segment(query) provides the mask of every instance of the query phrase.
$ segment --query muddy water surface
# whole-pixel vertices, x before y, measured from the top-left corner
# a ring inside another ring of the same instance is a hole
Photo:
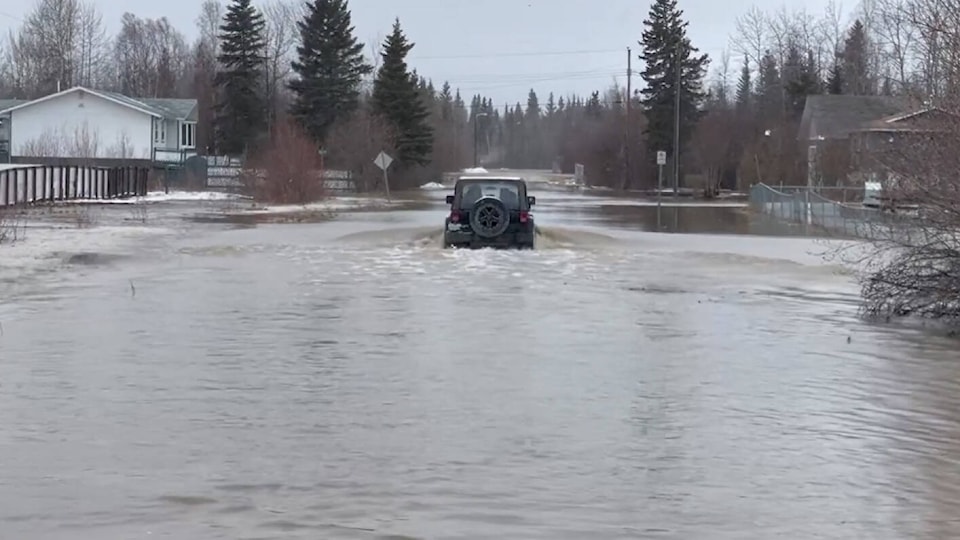
[[[43,294],[12,296],[0,306],[0,537],[24,539],[241,538],[672,538],[683,539],[856,538],[947,538],[960,536],[960,386],[955,344],[909,329],[865,325],[856,318],[856,290],[847,271],[820,263],[813,240],[737,234],[736,226],[707,234],[661,235],[606,223],[598,207],[546,195],[537,215],[545,232],[537,252],[439,250],[435,229],[444,209],[342,215],[329,223],[238,227],[178,221],[174,210],[153,212],[162,223],[185,223],[178,234],[158,235],[117,257],[69,267],[76,281],[43,281]]]

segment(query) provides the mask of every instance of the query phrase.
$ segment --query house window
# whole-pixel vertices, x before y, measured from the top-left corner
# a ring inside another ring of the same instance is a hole
[[[166,124],[164,120],[160,119],[154,119],[153,130],[153,136],[155,144],[166,144]]]
[[[182,122],[180,125],[180,147],[186,149],[191,149],[195,148],[196,128],[196,122]]]

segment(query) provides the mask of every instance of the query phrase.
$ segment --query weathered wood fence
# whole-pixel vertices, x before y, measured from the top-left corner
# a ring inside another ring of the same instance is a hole
[[[72,166],[19,166],[0,170],[0,207],[75,200],[101,200],[127,198],[146,195],[148,185],[149,169],[144,167],[115,167],[111,168]]]

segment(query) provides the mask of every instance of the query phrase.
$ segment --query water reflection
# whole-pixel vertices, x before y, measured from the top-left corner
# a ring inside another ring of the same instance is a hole
[[[731,205],[723,206],[709,206],[675,205],[666,202],[659,207],[655,204],[638,205],[613,204],[609,205],[601,204],[586,210],[595,214],[596,220],[605,225],[653,232],[658,231],[662,232],[688,234],[731,234],[777,236],[807,236],[814,232],[802,227],[777,221],[767,216],[751,212],[749,208]]]

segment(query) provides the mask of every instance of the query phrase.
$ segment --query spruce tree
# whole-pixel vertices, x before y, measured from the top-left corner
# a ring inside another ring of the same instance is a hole
[[[751,109],[752,105],[753,86],[751,73],[748,60],[745,57],[740,76],[737,84],[736,95],[736,107],[738,111],[742,113]]]
[[[703,81],[709,60],[707,55],[699,55],[687,36],[687,22],[682,19],[683,13],[677,6],[677,0],[655,0],[644,23],[645,28],[642,35],[640,59],[646,63],[641,75],[647,86],[641,92],[641,104],[645,111],[648,122],[646,130],[650,147],[653,151],[664,150],[671,154],[675,151],[673,147],[676,92],[680,93],[680,149],[675,149],[680,152],[688,140],[701,114],[700,107],[706,95],[703,88]],[[680,89],[676,85],[679,65]]]
[[[791,70],[791,78],[784,81],[787,101],[787,113],[795,119],[799,118],[803,113],[807,96],[821,93],[821,82],[817,74],[817,66],[812,51],[808,51],[806,57],[800,56],[795,71]]]
[[[842,94],[844,86],[843,77],[843,70],[841,62],[838,59],[832,66],[826,82],[827,93],[837,95]]]
[[[602,103],[600,97],[599,91],[594,91],[586,105],[586,109],[585,111],[587,116],[596,119],[600,117],[603,109]]]
[[[771,52],[767,51],[760,60],[759,64],[758,81],[755,89],[758,119],[763,123],[767,124],[777,122],[782,118],[783,106],[781,79],[781,75],[776,58]]]
[[[315,0],[307,5],[307,11],[303,20],[298,22],[301,43],[297,48],[297,60],[290,64],[297,77],[288,84],[294,95],[291,113],[317,142],[322,144],[331,128],[337,121],[350,115],[359,105],[360,87],[363,77],[371,73],[373,69],[365,60],[363,54],[363,44],[357,41],[351,21],[351,14],[346,0]]]
[[[865,28],[860,20],[856,20],[848,33],[841,55],[843,66],[844,80],[843,93],[857,95],[875,95],[875,85],[869,66],[868,58],[869,52],[869,42]]]
[[[266,45],[264,35],[265,22],[262,14],[251,4],[251,0],[233,0],[229,6],[220,27],[221,50],[217,57],[220,67],[213,79],[218,90],[219,98],[215,106],[214,120],[219,152],[229,155],[242,155],[263,131],[266,125],[266,106],[264,102],[263,82],[265,58],[264,51]]]
[[[398,154],[397,159],[403,165],[425,165],[429,163],[433,142],[433,131],[428,121],[429,113],[421,97],[416,80],[407,67],[406,57],[415,44],[408,41],[401,28],[399,19],[396,19],[391,34],[385,39],[381,55],[382,63],[374,81],[372,100],[374,110],[385,118],[395,129],[396,136],[395,145]]]
[[[453,111],[454,105],[454,98],[452,93],[452,89],[449,83],[445,81],[442,87],[438,97],[440,104],[440,116],[442,121],[451,121],[454,117]]]
[[[555,98],[553,92],[549,92],[548,98],[545,109],[545,113],[548,118],[551,118],[555,116],[557,112],[557,107]]]

